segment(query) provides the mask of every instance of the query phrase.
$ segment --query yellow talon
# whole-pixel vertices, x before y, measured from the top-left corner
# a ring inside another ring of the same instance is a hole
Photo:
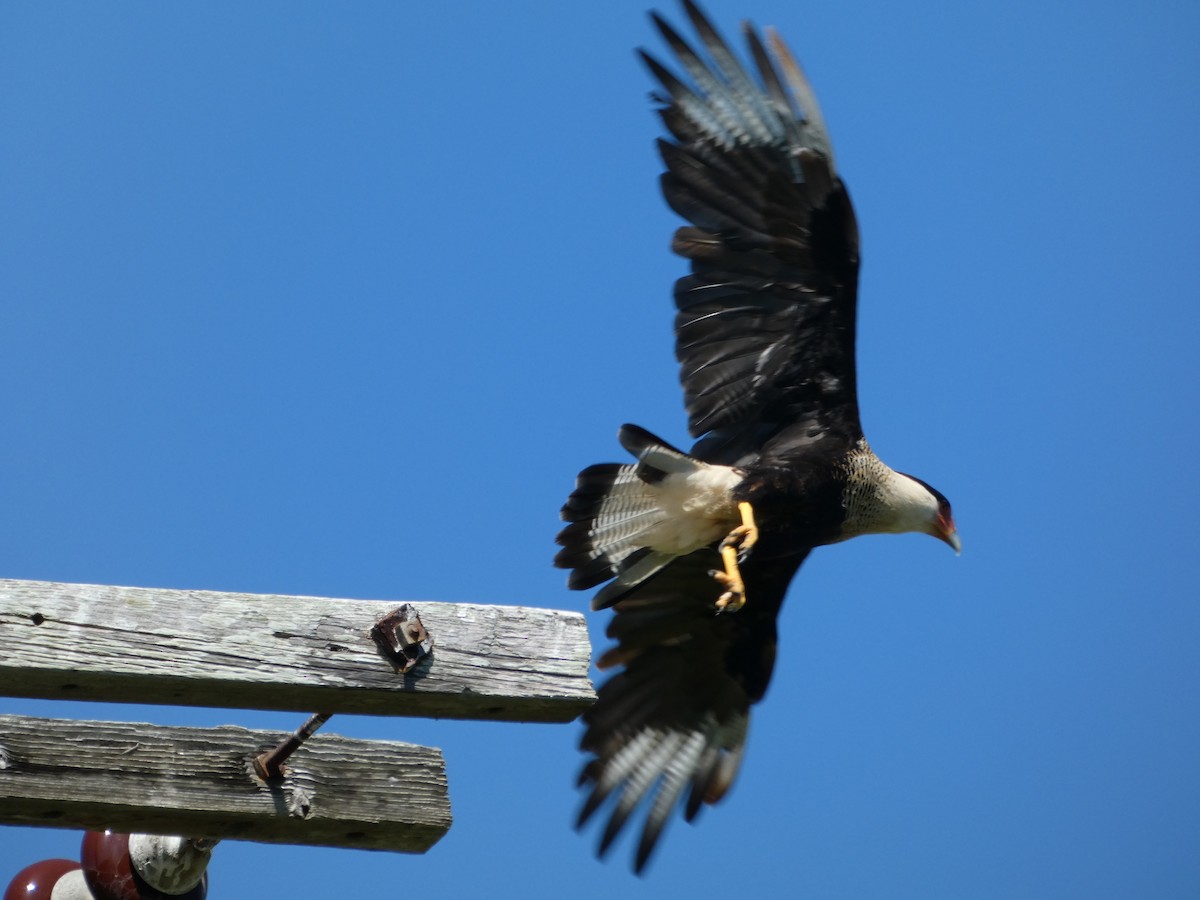
[[[743,501],[738,504],[743,524],[731,530],[721,542],[719,548],[725,571],[714,571],[713,576],[726,590],[715,603],[719,613],[738,612],[746,603],[745,586],[740,573],[738,559],[740,555],[749,551],[757,542],[759,535],[750,503]]]

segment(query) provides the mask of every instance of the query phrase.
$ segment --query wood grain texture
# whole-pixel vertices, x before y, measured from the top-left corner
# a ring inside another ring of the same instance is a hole
[[[319,733],[287,760],[284,777],[267,784],[252,773],[251,758],[279,741],[284,734],[229,726],[214,728],[167,727],[148,724],[66,720],[0,715],[0,823],[150,833],[423,853],[449,829],[451,820],[444,761],[440,750],[395,742],[357,740]]]
[[[582,614],[535,608],[411,601],[434,640],[434,651],[411,671],[399,676],[370,639],[371,626],[401,601],[374,601],[0,580],[0,695],[27,697],[286,710],[551,722],[573,720],[596,698],[588,676],[590,646]]]

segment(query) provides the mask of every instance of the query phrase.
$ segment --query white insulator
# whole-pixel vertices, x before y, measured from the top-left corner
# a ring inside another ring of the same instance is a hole
[[[174,836],[131,834],[129,838],[129,854],[132,865],[140,876],[152,887],[166,894],[183,894],[195,887],[203,877],[211,856],[212,847],[215,841]]]
[[[51,891],[50,900],[94,900],[94,896],[87,885],[83,870],[75,869],[62,876],[54,885]]]

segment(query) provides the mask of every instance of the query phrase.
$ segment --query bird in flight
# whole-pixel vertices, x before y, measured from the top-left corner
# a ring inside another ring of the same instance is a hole
[[[813,90],[784,43],[768,28],[765,42],[751,26],[744,27],[752,70],[742,64],[694,2],[683,3],[703,50],[698,52],[656,13],[651,16],[685,74],[682,79],[645,52],[640,53],[662,89],[654,95],[668,136],[657,143],[666,168],[660,183],[666,202],[688,222],[674,234],[673,251],[691,262],[691,272],[675,282],[675,348],[691,434],[697,442],[685,453],[633,424],[621,427],[618,440],[636,461],[584,468],[564,508],[556,565],[570,570],[568,586],[580,590],[601,586],[591,606],[615,610],[606,634],[616,643],[597,659],[600,669],[615,669],[587,714],[581,748],[589,756],[579,783],[590,790],[579,816],[580,826],[603,807],[610,809],[599,846],[602,856],[641,803],[647,807],[634,865],[640,873],[677,804],[687,820],[728,793],[744,754],[750,707],[766,693],[776,652],[776,620],[790,580],[813,548],[870,533],[923,532],[961,550],[949,502],[929,484],[889,468],[869,448],[859,421],[854,354],[859,243],[856,221]]]

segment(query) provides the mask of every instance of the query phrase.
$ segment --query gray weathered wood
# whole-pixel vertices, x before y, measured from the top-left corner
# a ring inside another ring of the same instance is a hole
[[[451,817],[443,756],[440,750],[395,742],[357,740],[320,733],[302,746],[286,763],[284,776],[268,785],[252,773],[251,758],[284,737],[279,733],[229,726],[207,729],[92,721],[62,720],[0,715],[0,824],[95,829],[412,852],[424,852],[450,828]]]
[[[184,705],[528,721],[570,721],[595,700],[588,674],[590,648],[584,618],[578,613],[532,608],[412,601],[435,642],[433,653],[408,673],[400,676],[377,649],[368,632],[376,620],[399,605],[399,601],[372,601],[69,584],[0,579],[0,695]]]

